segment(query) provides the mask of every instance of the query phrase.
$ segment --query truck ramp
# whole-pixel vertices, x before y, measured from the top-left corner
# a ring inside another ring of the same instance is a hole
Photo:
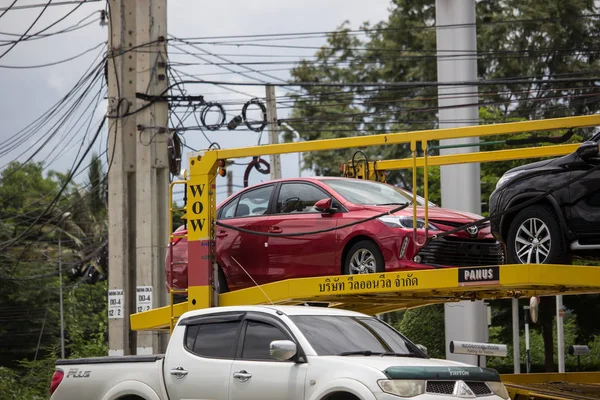
[[[593,373],[537,374],[529,374],[503,376],[502,379],[506,386],[512,400],[596,400],[600,399],[600,373]]]

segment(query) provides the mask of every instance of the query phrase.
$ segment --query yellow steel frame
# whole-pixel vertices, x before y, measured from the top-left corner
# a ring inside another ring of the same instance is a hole
[[[539,399],[568,400],[579,400],[597,398],[600,393],[600,372],[570,372],[568,373],[545,373],[523,374],[511,374],[501,375],[501,379],[505,384],[512,400],[535,400]]]
[[[416,271],[411,276],[393,273],[383,274],[383,283],[418,279],[419,285],[407,285],[374,288],[375,276],[352,277],[359,286],[345,284],[342,291],[323,295],[320,284],[334,284],[350,277],[338,276],[290,280],[229,293],[213,298],[212,291],[213,281],[212,272],[215,261],[215,222],[216,217],[215,190],[216,171],[230,159],[257,156],[408,143],[413,153],[412,159],[397,162],[396,167],[410,161],[415,181],[417,168],[421,165],[425,168],[425,188],[427,188],[427,167],[431,165],[444,165],[468,162],[482,162],[565,154],[575,149],[572,145],[544,147],[460,155],[417,158],[416,148],[419,141],[426,150],[429,142],[435,140],[508,134],[535,131],[587,127],[600,125],[600,114],[542,120],[397,133],[229,149],[214,149],[190,154],[189,176],[187,180],[188,262],[188,302],[176,306],[172,312],[204,308],[220,305],[269,303],[262,291],[279,302],[315,301],[315,299],[340,303],[332,306],[348,307],[370,313],[377,313],[395,309],[469,298],[496,298],[527,296],[535,294],[584,293],[600,292],[600,270],[593,267],[538,266],[532,265],[500,266],[501,281],[498,286],[476,286],[465,288],[458,285],[456,269]],[[150,330],[168,327],[171,320],[162,308],[131,315],[132,330]],[[378,169],[392,169],[383,161],[377,163]],[[370,288],[361,285],[368,285],[368,280],[373,280]],[[416,197],[416,185],[412,186]]]
[[[600,292],[600,267],[529,264],[525,265],[500,265],[499,282],[474,286],[460,286],[459,275],[464,269],[456,268],[421,270],[409,272],[392,272],[380,274],[369,274],[290,279],[226,293],[219,295],[219,306],[274,304],[281,305],[296,305],[308,302],[325,302],[336,308],[349,309],[370,314],[376,314],[431,304],[468,300],[513,298],[562,294],[586,294]],[[169,318],[161,319],[158,316],[161,309],[132,315],[132,328],[139,330],[168,327]],[[176,306],[181,310],[187,309],[183,303]]]

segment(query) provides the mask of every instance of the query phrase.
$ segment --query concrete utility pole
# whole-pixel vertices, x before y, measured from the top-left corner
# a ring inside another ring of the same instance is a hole
[[[267,117],[270,141],[268,142],[271,144],[275,144],[279,143],[276,100],[275,89],[273,85],[267,84],[266,87]],[[271,179],[281,179],[281,169],[280,154],[270,155],[271,163],[270,167],[271,173],[270,172]]]
[[[109,274],[108,313],[109,355],[117,356],[135,354],[135,334],[130,331],[129,316],[135,306],[135,280],[130,277],[135,275],[135,198],[136,139],[137,135],[135,115],[127,115],[136,108],[136,52],[124,52],[136,45],[136,2],[125,0],[109,0],[109,56],[108,60],[109,132],[108,154],[110,163],[108,176],[109,198]]]
[[[519,300],[515,298],[511,299],[512,311],[512,317],[513,339],[513,350],[514,374],[520,374],[520,354],[519,315],[519,310],[518,306],[519,304]]]
[[[64,321],[63,298],[63,291],[62,268],[62,252],[61,241],[62,231],[59,231],[58,246],[58,261],[59,283],[59,294],[60,316],[60,326],[61,358],[65,360],[64,330]]]
[[[436,0],[437,67],[439,82],[477,81],[477,76],[475,0]],[[450,354],[449,345],[451,340],[483,342],[487,336],[486,309],[482,301],[464,301],[459,303],[445,305],[446,355],[447,359],[477,364],[477,356]],[[441,186],[442,206],[449,208],[481,214],[480,175],[479,164],[463,164],[441,167]],[[478,103],[477,86],[438,86],[439,122],[440,128],[444,128],[478,124],[478,105],[455,108],[444,108],[450,106],[457,106]],[[478,144],[478,138],[466,138],[440,141],[440,146],[450,146],[462,144]],[[440,149],[441,155],[480,151],[479,147],[454,148]],[[481,357],[484,366],[486,357]]]
[[[136,312],[146,311],[150,309],[166,305],[167,298],[164,283],[164,263],[169,234],[168,230],[169,206],[168,201],[169,179],[167,137],[168,133],[168,101],[148,101],[138,99],[136,108],[141,110],[136,116],[138,131],[136,147],[136,266]],[[152,96],[166,95],[168,85],[167,72],[167,48],[165,39],[167,35],[167,0],[136,0],[137,12],[137,43],[144,51],[137,53],[137,92]],[[137,339],[137,354],[156,354],[162,351],[157,332],[139,332]]]
[[[559,373],[565,373],[565,360],[564,337],[564,320],[563,295],[557,295],[556,298],[556,305],[557,313],[556,317],[557,329],[557,347],[558,365]]]
[[[233,193],[233,176],[232,171],[228,170],[227,173],[227,197],[231,196]]]
[[[146,354],[162,352],[161,342],[156,333],[130,332],[129,314],[167,304],[161,265],[165,258],[168,239],[168,154],[166,141],[168,103],[154,100],[151,105],[145,100],[136,100],[136,92],[152,95],[163,95],[167,86],[166,71],[167,60],[166,47],[166,0],[110,0],[109,38],[111,57],[108,62],[109,100],[109,145],[108,152],[111,162],[108,180],[110,193],[109,202],[109,355]],[[145,51],[127,51],[136,46]]]

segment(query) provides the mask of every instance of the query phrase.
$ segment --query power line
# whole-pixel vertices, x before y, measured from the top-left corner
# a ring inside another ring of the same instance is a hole
[[[528,79],[507,78],[503,79],[483,79],[475,81],[449,82],[430,81],[410,82],[364,82],[360,83],[352,82],[311,82],[267,83],[271,85],[283,87],[387,87],[410,88],[447,86],[452,87],[484,85],[499,85],[522,84],[547,84],[573,82],[578,82],[582,83],[591,82],[598,82],[599,78],[567,78],[545,79]],[[218,81],[197,80],[180,82],[177,84],[205,84],[235,86],[262,86],[264,84],[248,82]]]
[[[1,9],[0,10],[3,11],[1,15],[0,13],[0,18],[2,18],[6,13],[12,9],[15,4],[16,4],[17,0],[14,0],[7,8]]]
[[[44,34],[37,34],[27,35],[23,40],[31,41],[32,40],[38,40],[54,36],[79,30],[84,28],[100,20],[100,17],[83,24],[82,23],[90,17],[96,14],[98,12],[94,12],[83,19],[77,23],[69,27],[56,31]],[[14,40],[0,40],[0,42],[4,42],[0,46],[7,46],[15,42]],[[21,34],[10,33],[6,32],[0,32],[0,35],[9,36],[13,36],[20,37]]]
[[[74,60],[83,56],[97,49],[102,46],[106,45],[107,42],[99,43],[99,44],[82,52],[68,58],[57,61],[44,64],[32,65],[25,66],[5,65],[0,65],[0,68],[11,69],[32,69],[43,68],[57,65],[65,63]]]
[[[260,34],[238,35],[210,36],[182,38],[188,40],[232,39],[249,38],[259,39],[266,38],[290,38],[296,36],[315,35],[324,36],[345,33],[361,33],[386,32],[401,32],[415,30],[441,29],[463,27],[470,27],[478,25],[471,23],[463,23],[465,24],[423,25],[398,28],[378,27],[357,29],[353,30],[349,29],[344,29],[333,31],[315,31],[303,32],[281,33],[270,33]],[[507,20],[485,21],[485,25],[524,23],[528,23],[537,22],[541,23],[552,22],[561,22],[562,18],[536,18],[532,19],[515,19]],[[579,18],[592,18],[599,17],[600,14],[593,13],[580,15]]]
[[[50,4],[52,0],[49,0],[44,7],[32,24],[27,29],[16,42],[13,43],[5,52],[0,55],[0,59],[10,52],[16,45],[22,41],[23,41],[23,39],[35,25],[43,15],[47,8]]]
[[[77,4],[81,5],[82,4],[99,2],[104,0],[80,0],[78,1],[56,1],[49,4],[35,4],[19,6],[13,6],[13,4],[17,2],[15,1],[8,7],[4,8],[0,8],[0,11],[19,10],[30,9],[42,7],[47,8],[45,7],[52,6],[59,6]]]

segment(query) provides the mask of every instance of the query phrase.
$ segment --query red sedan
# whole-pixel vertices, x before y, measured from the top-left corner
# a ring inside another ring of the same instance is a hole
[[[253,280],[260,284],[286,279],[327,275],[371,273],[389,271],[446,267],[500,265],[504,262],[503,248],[491,235],[489,225],[480,230],[472,229],[436,239],[425,244],[424,200],[417,197],[418,213],[416,243],[413,231],[412,205],[395,213],[339,229],[330,229],[370,218],[413,201],[411,193],[387,184],[356,179],[323,177],[275,180],[246,188],[227,199],[218,207],[217,216],[218,221],[231,227],[216,226],[220,286],[233,290],[253,286]],[[428,236],[447,231],[482,218],[478,215],[440,208],[430,203]],[[185,238],[174,244],[173,286],[178,289],[187,287],[187,247]],[[275,234],[267,236],[237,231],[234,227],[257,232]],[[171,280],[169,270],[170,257],[168,253],[166,263],[168,287]],[[316,233],[300,236],[277,236],[276,234],[298,234],[306,232]]]

